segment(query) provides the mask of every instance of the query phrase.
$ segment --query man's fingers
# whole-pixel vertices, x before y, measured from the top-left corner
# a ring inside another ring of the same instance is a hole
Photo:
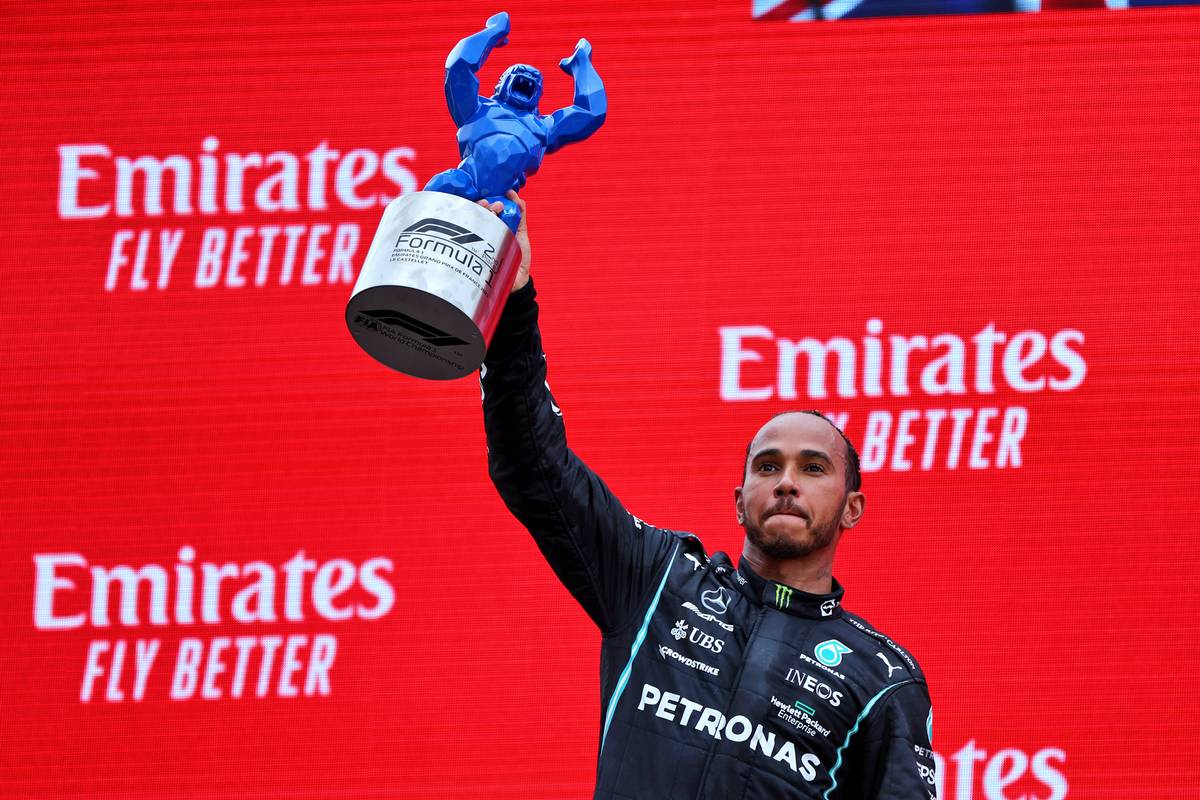
[[[506,194],[509,199],[515,202],[522,213],[523,216],[526,208],[525,201],[517,194],[515,190],[510,189]]]

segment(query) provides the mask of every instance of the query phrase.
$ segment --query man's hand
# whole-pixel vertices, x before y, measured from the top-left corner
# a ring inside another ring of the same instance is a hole
[[[510,292],[514,292],[525,286],[529,282],[531,259],[531,250],[527,227],[527,212],[525,203],[514,190],[509,190],[506,194],[507,198],[516,204],[521,213],[520,222],[516,235],[517,240],[522,250],[522,260],[517,272],[515,280]],[[480,199],[476,203],[498,215],[505,208],[499,200],[490,204],[484,199]]]

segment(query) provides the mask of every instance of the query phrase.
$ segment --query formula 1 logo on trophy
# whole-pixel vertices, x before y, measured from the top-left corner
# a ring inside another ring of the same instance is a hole
[[[574,81],[574,104],[544,116],[537,109],[543,87],[541,73],[531,65],[513,64],[502,74],[491,98],[480,96],[477,74],[493,49],[507,44],[510,26],[508,13],[492,15],[483,30],[459,41],[446,60],[445,95],[455,125],[462,163],[433,177],[422,191],[396,198],[386,208],[345,312],[351,335],[368,354],[389,367],[419,378],[450,379],[467,375],[480,367],[522,257],[514,235],[520,223],[520,209],[504,195],[525,185],[527,176],[537,171],[544,156],[594,133],[605,120],[607,102],[603,83],[591,63],[591,44],[580,38],[572,55],[558,64]],[[480,199],[503,202],[505,208],[499,216],[475,203]]]

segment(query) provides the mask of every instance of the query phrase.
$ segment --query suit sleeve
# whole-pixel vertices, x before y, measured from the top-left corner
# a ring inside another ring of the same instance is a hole
[[[932,729],[932,709],[927,687],[923,681],[917,680],[891,691],[884,702],[869,714],[863,725],[862,739],[858,741],[851,759],[851,771],[857,779],[858,791],[847,795],[868,800],[937,800],[936,770],[931,743]]]
[[[620,629],[639,608],[662,573],[674,544],[673,537],[640,521],[628,513],[602,480],[567,447],[563,418],[546,381],[546,359],[542,349],[535,290],[531,282],[510,296],[480,373],[490,476],[508,508],[529,531],[559,579],[605,634]]]

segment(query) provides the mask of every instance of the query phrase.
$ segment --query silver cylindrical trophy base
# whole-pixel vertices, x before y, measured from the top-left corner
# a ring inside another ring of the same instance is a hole
[[[522,258],[513,232],[492,212],[466,199],[439,192],[418,192],[395,199],[386,208],[346,309],[346,322],[353,337],[366,352],[386,366],[416,377],[431,379],[454,379],[471,373],[480,367]]]

